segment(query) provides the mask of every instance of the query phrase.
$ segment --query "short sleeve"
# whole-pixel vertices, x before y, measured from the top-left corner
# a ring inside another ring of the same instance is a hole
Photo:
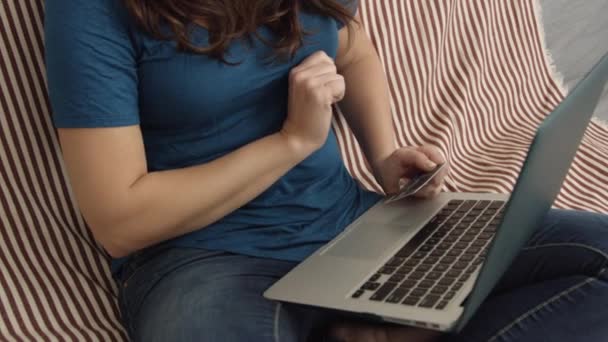
[[[139,124],[137,64],[134,44],[131,38],[128,14],[119,0],[46,0],[45,29],[45,48],[49,94],[55,126],[59,128],[85,128],[126,126]]]
[[[349,10],[352,14],[352,15],[356,15],[356,14],[358,10],[359,2],[360,4],[359,0],[339,0],[339,2]],[[337,21],[338,30],[340,30],[345,27],[345,23],[343,23],[339,21]]]

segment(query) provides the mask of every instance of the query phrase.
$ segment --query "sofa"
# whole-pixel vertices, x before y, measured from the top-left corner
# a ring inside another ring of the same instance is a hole
[[[558,105],[566,93],[545,50],[538,2],[530,0],[495,1],[477,0],[363,0],[360,6],[362,22],[376,46],[388,76],[397,142],[401,146],[428,143],[438,146],[452,164],[445,191],[510,192],[537,125]],[[127,336],[121,324],[116,298],[117,286],[110,274],[108,254],[95,241],[81,215],[67,178],[46,92],[44,52],[44,0],[8,0],[0,2],[0,341],[126,341]],[[555,206],[608,213],[608,128],[593,122]],[[338,134],[343,158],[350,172],[364,187],[379,191],[356,140],[341,115],[336,115],[333,126]]]

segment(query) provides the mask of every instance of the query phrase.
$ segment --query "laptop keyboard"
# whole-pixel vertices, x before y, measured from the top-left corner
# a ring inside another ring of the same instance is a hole
[[[484,261],[489,244],[493,238],[504,213],[504,201],[451,200],[403,247],[387,262],[378,269],[351,297],[360,298],[369,294],[369,300],[443,310],[473,273],[477,270]]]

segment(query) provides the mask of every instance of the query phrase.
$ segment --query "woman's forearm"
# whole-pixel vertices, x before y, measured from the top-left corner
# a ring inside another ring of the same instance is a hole
[[[111,237],[111,241],[105,241],[104,245],[114,257],[121,257],[135,251],[207,226],[249,202],[264,191],[307,156],[307,152],[291,143],[280,132],[257,141],[212,162],[189,168],[150,173],[138,180],[128,192],[129,209],[121,211],[125,214],[103,224],[112,230],[103,236]]]
[[[340,106],[347,121],[352,129],[368,160],[373,166],[377,161],[385,159],[395,150],[395,138],[391,114],[389,92],[385,74],[379,59],[371,43],[361,30],[357,29],[353,41],[354,46],[350,47],[342,60],[340,72],[345,78],[346,84],[346,95]]]

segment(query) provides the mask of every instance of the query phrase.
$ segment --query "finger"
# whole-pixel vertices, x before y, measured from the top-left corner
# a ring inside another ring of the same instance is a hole
[[[434,186],[430,185],[429,185],[418,191],[415,195],[414,193],[414,197],[425,199],[430,199],[436,197],[440,192],[441,194],[441,187]]]
[[[434,161],[430,159],[426,154],[421,152],[416,149],[408,148],[402,148],[396,152],[399,159],[398,159],[402,166],[406,168],[414,168],[423,171],[431,171],[438,165]]]
[[[329,91],[331,97],[336,97],[344,92],[345,85],[345,81],[343,76],[336,74],[324,74],[310,80],[309,86],[312,88],[325,87],[327,91]]]
[[[330,96],[331,94],[333,103],[341,102],[340,101],[344,99],[346,87],[345,86],[345,81],[343,77],[339,75],[337,76],[335,80],[333,80],[325,84],[326,88],[330,91]]]
[[[442,170],[434,177],[433,178],[430,183],[435,185],[438,186],[443,186],[444,183],[447,176],[449,172],[449,164],[447,161],[442,168]]]
[[[442,164],[446,162],[446,160],[442,153],[440,149],[435,146],[427,144],[418,147],[417,150],[423,153],[430,159],[436,163],[438,164]]]

